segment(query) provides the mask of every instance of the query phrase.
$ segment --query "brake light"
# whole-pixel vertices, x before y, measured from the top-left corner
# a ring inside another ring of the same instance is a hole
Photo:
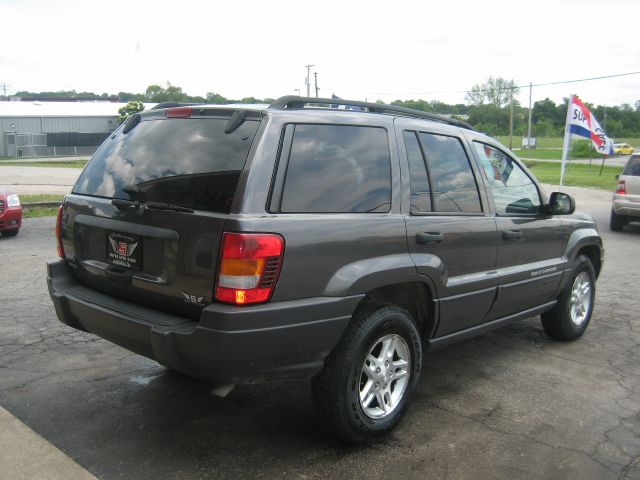
[[[192,107],[174,107],[166,110],[165,115],[166,118],[188,118],[192,116]]]
[[[284,241],[281,236],[274,234],[252,234],[224,233],[223,237],[219,262],[217,283],[215,289],[215,300],[240,305],[265,302],[269,300],[271,296],[279,275],[283,253]]]
[[[615,194],[626,194],[626,187],[625,182],[626,181],[622,180],[618,182],[615,192]]]
[[[57,241],[57,252],[59,257],[65,259],[65,254],[62,242],[62,228],[61,224],[62,220],[63,209],[62,204],[58,209],[57,215],[56,226],[55,232]]]

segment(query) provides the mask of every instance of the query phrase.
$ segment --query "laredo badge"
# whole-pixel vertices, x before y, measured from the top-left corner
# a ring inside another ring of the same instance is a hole
[[[200,297],[193,295],[187,293],[183,291],[182,293],[185,302],[190,303],[196,305],[203,305],[204,296],[200,296]]]

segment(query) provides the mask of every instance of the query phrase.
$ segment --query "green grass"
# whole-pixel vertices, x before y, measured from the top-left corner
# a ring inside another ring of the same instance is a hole
[[[600,176],[600,162],[595,162],[591,166],[587,164],[566,164],[563,184],[569,186],[573,186],[599,188],[609,190],[613,190],[617,183],[615,177],[616,175],[620,174],[623,168],[622,166],[605,166]],[[540,182],[559,185],[561,163],[554,163],[530,161],[524,161],[527,166]]]
[[[65,168],[84,168],[87,162],[86,160],[61,161],[39,162],[32,162],[10,161],[4,160],[0,162],[0,166],[10,166],[33,167],[42,167]]]
[[[56,216],[58,208],[52,207],[54,208],[39,208],[27,209],[23,210],[23,218],[32,218],[52,216]]]
[[[538,137],[536,140],[538,148],[557,148],[561,149],[563,145],[563,137]],[[627,143],[635,147],[640,147],[640,138],[617,138],[613,139],[615,143]],[[513,138],[513,146],[515,150],[521,146],[521,137],[514,135]],[[509,138],[508,136],[498,136],[497,139],[504,145],[508,146]]]
[[[562,157],[562,149],[546,149],[524,150],[514,149],[513,152],[520,158],[534,159],[545,160],[560,160]]]
[[[64,194],[34,194],[32,195],[21,195],[19,196],[21,203],[26,204],[26,203],[43,202],[51,202],[62,201],[64,197]]]

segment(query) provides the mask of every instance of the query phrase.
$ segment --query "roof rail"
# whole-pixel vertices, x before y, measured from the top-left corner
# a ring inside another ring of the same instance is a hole
[[[323,105],[340,106],[351,107],[349,106],[361,107],[363,111],[372,113],[391,114],[395,114],[399,116],[426,119],[471,130],[474,130],[472,126],[466,122],[441,115],[430,113],[398,106],[350,100],[321,98],[290,96],[282,96],[269,105],[269,109],[277,110],[292,109],[303,109],[308,105]]]

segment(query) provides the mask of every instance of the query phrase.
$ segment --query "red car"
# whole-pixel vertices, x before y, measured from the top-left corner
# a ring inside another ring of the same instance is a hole
[[[22,209],[18,195],[0,187],[0,233],[4,236],[16,236],[18,233],[21,226],[22,218]]]

